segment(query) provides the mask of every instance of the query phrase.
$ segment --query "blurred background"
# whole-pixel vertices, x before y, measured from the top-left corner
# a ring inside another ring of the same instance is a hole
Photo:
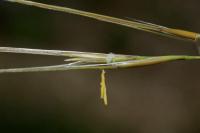
[[[15,132],[26,133],[62,133],[66,132],[79,133],[160,133],[200,133],[200,86],[199,82],[200,78],[200,61],[178,61],[168,63],[138,68],[111,70],[107,71],[107,82],[109,106],[105,107],[100,99],[100,71],[91,70],[77,71],[54,72],[30,73],[4,74],[0,75],[0,132],[4,133]],[[40,9],[8,2],[0,1],[0,47],[17,47],[47,49],[67,50],[97,52],[156,56],[157,55],[198,55],[196,45],[192,42],[171,39],[116,25],[102,22],[74,15]],[[133,18],[166,26],[200,32],[200,19],[198,16],[200,0],[107,0],[47,0],[43,1],[35,0],[35,1],[58,5],[123,18]],[[0,53],[0,68],[9,68],[61,64],[65,58],[59,57]]]

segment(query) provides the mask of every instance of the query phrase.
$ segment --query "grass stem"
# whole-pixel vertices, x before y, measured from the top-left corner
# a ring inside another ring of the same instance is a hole
[[[163,35],[168,37],[172,37],[178,39],[189,40],[197,42],[200,38],[200,34],[198,33],[178,29],[170,28],[154,24],[136,20],[131,21],[114,17],[103,15],[98,14],[84,11],[70,8],[46,4],[41,3],[27,0],[4,0],[6,1],[13,2],[26,5],[32,6],[45,9],[51,10],[68,13],[82,16],[91,18],[102,21],[116,24],[128,27],[153,33],[160,35]]]
[[[0,53],[11,53],[32,54],[46,55],[57,56],[62,56],[67,58],[66,62],[60,65],[37,67],[22,68],[4,69],[0,69],[0,74],[2,73],[6,73],[27,72],[33,72],[52,71],[56,71],[77,70],[82,70],[101,69],[99,70],[106,69],[111,69],[124,68],[135,67],[151,65],[166,62],[178,60],[200,60],[200,56],[175,55],[159,56],[142,56],[130,55],[112,54],[114,55],[112,58],[112,62],[108,62],[108,58],[110,54],[100,53],[83,52],[73,51],[48,50],[36,49],[21,48],[5,47],[0,47]]]

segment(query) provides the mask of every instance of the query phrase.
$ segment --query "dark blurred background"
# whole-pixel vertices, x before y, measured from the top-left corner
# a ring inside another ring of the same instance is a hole
[[[138,68],[111,70],[107,71],[107,81],[109,106],[105,108],[99,97],[100,81],[100,71],[93,70],[56,72],[30,73],[4,74],[0,75],[0,132],[5,133],[11,132],[30,133],[62,133],[66,132],[79,133],[143,133],[200,133],[200,127],[200,62],[198,61],[178,61],[157,65]],[[0,46],[5,47],[18,47],[48,49],[68,50],[126,54],[143,55],[181,55],[185,54],[190,55],[197,55],[198,52],[194,43],[180,40],[176,40],[159,36],[112,24],[102,22],[74,15],[40,9],[28,6],[5,2],[1,0],[0,5]],[[200,0],[107,0],[47,0],[43,1],[36,0],[40,2],[59,5],[93,12],[123,18],[134,18],[166,26],[200,32],[200,18],[198,17],[200,10]],[[7,68],[62,64],[65,58],[47,56],[10,54],[0,53],[0,68]]]

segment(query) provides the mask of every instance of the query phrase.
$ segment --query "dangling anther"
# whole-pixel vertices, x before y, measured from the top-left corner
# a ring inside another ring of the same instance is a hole
[[[105,78],[105,70],[102,70],[101,77],[101,84],[100,82],[101,88],[101,98],[103,101],[105,106],[109,105],[108,104],[107,95],[106,83]]]

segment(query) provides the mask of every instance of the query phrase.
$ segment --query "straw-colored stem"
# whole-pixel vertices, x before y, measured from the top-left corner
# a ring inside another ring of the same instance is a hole
[[[154,33],[160,35],[162,35],[179,39],[189,40],[196,41],[200,39],[200,34],[198,33],[182,30],[170,28],[162,26],[149,23],[141,21],[135,20],[131,21],[123,19],[98,14],[84,11],[74,9],[70,8],[52,5],[35,2],[26,0],[6,0],[6,1],[19,3],[21,4],[33,6],[41,8],[46,9],[57,11],[74,14],[78,15],[95,19],[102,21],[116,24],[132,28],[149,32]]]
[[[5,47],[0,47],[0,53],[13,53],[28,54],[43,55],[60,56],[65,57],[69,57],[70,59],[65,60],[68,61],[76,61],[81,59],[82,60],[86,59],[87,61],[95,58],[95,61],[93,60],[95,62],[103,62],[103,63],[107,62],[107,59],[106,59],[109,55],[110,54],[98,53],[86,52],[72,51],[54,50],[35,49],[23,48]],[[143,56],[136,56],[130,55],[114,54],[114,57],[112,57],[112,61],[116,61],[114,62],[121,61],[126,61],[132,59],[137,59],[146,58]]]

